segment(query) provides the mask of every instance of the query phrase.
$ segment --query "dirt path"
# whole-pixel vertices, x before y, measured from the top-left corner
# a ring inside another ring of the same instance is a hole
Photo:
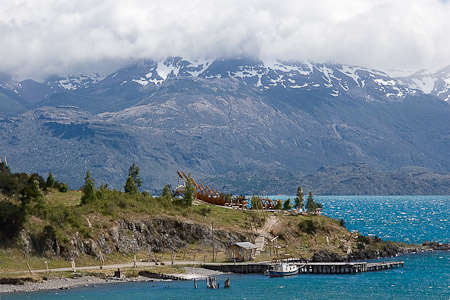
[[[133,268],[135,263],[131,262],[129,263],[116,264],[106,265],[103,266],[103,270],[117,269],[119,268],[123,269],[128,268]],[[68,271],[72,271],[72,267],[66,267],[64,268],[53,268],[48,270],[44,269],[32,270],[33,272],[38,273],[53,272]],[[203,263],[199,261],[174,261],[174,265],[199,265]],[[98,266],[79,266],[81,267],[76,266],[76,271],[83,270],[99,270],[101,266],[97,265]],[[136,262],[136,267],[139,268],[144,267],[155,266],[155,263],[151,262]],[[167,267],[172,265],[170,261],[166,261],[164,263]],[[18,271],[16,272],[10,272],[13,273],[28,273],[28,271]]]
[[[269,234],[269,233],[278,222],[279,220],[280,219],[276,216],[270,215],[272,216],[269,216],[264,225],[262,228],[258,230],[258,234],[261,235],[265,235]]]

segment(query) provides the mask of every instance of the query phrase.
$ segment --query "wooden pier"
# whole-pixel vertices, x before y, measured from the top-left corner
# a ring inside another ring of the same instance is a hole
[[[404,267],[404,261],[391,261],[389,262],[375,262],[371,263],[365,262],[326,262],[312,263],[290,262],[296,264],[299,268],[299,274],[351,274],[369,272]],[[202,267],[207,269],[225,272],[229,272],[243,274],[263,274],[272,268],[273,263],[267,262],[260,263],[239,263],[203,264]]]
[[[260,263],[216,263],[212,264],[210,263],[206,264],[202,264],[202,268],[218,271],[230,273],[249,274],[263,274],[271,268],[271,264],[267,262]]]
[[[322,263],[306,263],[304,264],[296,263],[299,268],[299,273],[304,274],[310,273],[315,274],[349,274],[367,272],[403,267],[404,263],[403,261],[394,261],[392,262],[377,262],[373,263],[361,262],[344,262]]]

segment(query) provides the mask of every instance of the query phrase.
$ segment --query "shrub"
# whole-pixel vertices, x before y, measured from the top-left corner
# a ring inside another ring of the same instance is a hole
[[[58,189],[59,192],[63,192],[64,193],[68,191],[68,185],[64,183],[60,183]]]
[[[195,211],[198,213],[203,216],[207,216],[211,211],[210,207],[204,206],[205,207],[201,207],[197,210]]]
[[[301,231],[307,233],[307,234],[311,234],[315,233],[318,229],[318,228],[315,223],[311,220],[307,219],[309,220],[304,220],[299,222],[298,226]]]
[[[24,225],[26,218],[25,211],[21,207],[3,199],[0,203],[0,244],[10,241],[14,240],[22,229]]]
[[[290,198],[289,198],[284,202],[283,207],[283,209],[286,210],[290,210],[292,207]]]
[[[55,184],[55,179],[52,173],[53,172],[50,172],[48,178],[47,176],[46,184],[46,188],[53,188]]]
[[[251,205],[252,209],[262,209],[262,202],[260,197],[256,195],[253,195],[251,199]]]
[[[279,210],[283,209],[282,208],[282,204],[280,200],[279,199],[274,207],[274,209]]]

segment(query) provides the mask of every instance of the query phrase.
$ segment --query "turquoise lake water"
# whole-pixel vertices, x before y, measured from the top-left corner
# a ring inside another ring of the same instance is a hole
[[[283,278],[271,278],[260,275],[231,275],[231,289],[207,290],[203,280],[195,290],[192,282],[136,283],[122,283],[106,284],[95,287],[86,287],[63,291],[53,291],[22,294],[6,294],[0,296],[0,300],[11,299],[186,299],[445,299],[450,300],[450,252],[434,252],[407,255],[386,260],[405,260],[404,268],[350,275],[299,275]],[[376,235],[389,240],[416,242],[431,241],[450,242],[450,229],[448,220],[450,216],[450,196],[400,196],[367,197],[353,196],[322,196],[314,198],[324,206],[323,213],[331,217],[344,219],[348,228],[365,234]],[[216,278],[221,286],[228,275]]]

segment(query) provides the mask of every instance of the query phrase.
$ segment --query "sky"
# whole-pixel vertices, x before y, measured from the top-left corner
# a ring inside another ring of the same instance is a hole
[[[50,75],[74,74],[97,71],[106,75],[131,61],[142,59],[162,59],[168,56],[179,56],[190,59],[243,56],[253,56],[263,59],[304,60],[318,62],[331,62],[362,66],[383,70],[402,70],[413,71],[428,68],[444,67],[450,65],[450,2],[439,0],[219,0],[95,0],[39,0],[0,0],[0,72],[11,74],[17,80],[28,78],[41,80]]]

